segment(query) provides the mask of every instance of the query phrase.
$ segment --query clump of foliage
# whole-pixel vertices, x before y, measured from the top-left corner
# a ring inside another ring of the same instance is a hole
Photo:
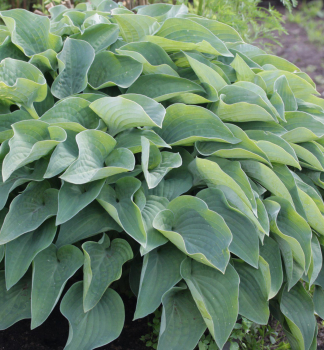
[[[50,9],[51,19],[18,9],[0,12],[5,25],[0,28],[0,151],[1,167],[0,200],[1,212],[0,250],[3,263],[0,273],[0,329],[5,329],[21,319],[31,318],[31,329],[36,328],[45,321],[57,303],[67,282],[71,285],[60,303],[60,309],[71,325],[65,350],[90,350],[113,341],[120,335],[124,324],[124,305],[119,293],[128,278],[133,292],[138,298],[134,319],[146,317],[163,304],[158,349],[194,349],[207,327],[219,348],[224,346],[240,315],[260,325],[267,324],[270,313],[280,322],[293,348],[303,350],[316,349],[317,326],[314,312],[323,316],[323,289],[322,249],[324,230],[324,205],[322,196],[324,187],[324,101],[319,98],[313,81],[293,64],[244,42],[235,29],[216,21],[189,14],[187,7],[157,4],[139,8],[137,14],[109,0],[68,8],[61,5]],[[307,292],[303,282],[315,287],[314,298]]]

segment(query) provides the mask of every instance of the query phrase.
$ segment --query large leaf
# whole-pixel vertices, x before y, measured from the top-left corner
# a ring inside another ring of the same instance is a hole
[[[37,119],[38,116],[33,106],[33,102],[39,102],[44,100],[47,94],[47,86],[46,81],[42,73],[36,67],[29,63],[9,58],[6,58],[0,62],[0,104],[4,103],[8,105],[17,104],[22,106],[30,113],[33,118]]]
[[[58,190],[51,188],[49,183],[46,181],[41,182],[31,182],[23,193],[14,198],[11,204],[7,215],[1,228],[0,235],[0,245],[11,241],[25,233],[36,229],[47,219],[57,214],[58,206]]]
[[[71,36],[73,39],[82,40],[88,42],[92,46],[96,53],[97,53],[106,49],[117,40],[119,32],[118,26],[114,24],[102,23],[97,23],[85,29],[86,30],[82,33],[75,34]]]
[[[163,307],[158,345],[158,350],[168,350],[174,346],[180,350],[193,350],[196,346],[201,336],[206,328],[204,321],[200,313],[190,292],[184,284],[171,289],[163,295],[162,301]]]
[[[260,256],[258,270],[252,267],[244,262],[239,260],[235,260],[234,266],[239,276],[240,281],[239,294],[239,313],[250,320],[259,324],[267,324],[269,317],[269,309],[268,305],[270,280],[270,274],[265,276],[260,265],[266,263]]]
[[[149,189],[156,187],[170,170],[181,167],[182,161],[181,157],[179,153],[164,152],[160,152],[157,146],[153,144],[151,145],[149,140],[142,136],[142,167],[145,178]]]
[[[235,144],[239,142],[239,139],[235,137],[228,127],[227,128],[215,114],[201,107],[195,106],[188,106],[184,104],[172,104],[167,110],[162,126],[162,130],[156,130],[157,133],[169,144],[173,146],[180,145],[191,145],[197,141],[216,141]]]
[[[2,173],[3,180],[5,181],[18,169],[43,157],[49,153],[61,142],[66,141],[66,132],[60,127],[56,126],[52,126],[40,120],[28,120],[24,121],[18,122],[12,126],[14,132],[14,136],[9,141],[10,152],[6,156],[3,162]]]
[[[223,217],[233,236],[233,239],[229,247],[230,251],[251,265],[257,268],[258,267],[259,251],[259,242],[258,231],[254,224],[244,215],[238,210],[230,206],[226,198],[221,190],[211,188],[200,191],[197,195],[197,197],[203,200],[207,204],[209,209],[216,212]]]
[[[159,46],[155,44],[148,42],[136,42],[127,44],[116,50],[119,54],[126,55],[134,59],[143,64],[143,73],[146,74],[158,74],[158,73],[171,75],[178,76],[176,72],[177,67],[176,66],[171,59],[163,49]]]
[[[87,206],[77,214],[71,219],[60,226],[60,231],[57,239],[55,244],[59,247],[77,242],[81,240],[95,235],[104,232],[112,230],[121,231],[120,227],[113,219],[97,202],[93,202]]]
[[[84,264],[84,281],[83,304],[84,312],[87,312],[95,307],[100,300],[111,283],[121,277],[122,271],[122,265],[127,261],[133,258],[133,253],[129,243],[125,240],[117,238],[111,242],[108,236],[105,234],[99,242],[85,242],[82,246],[85,255]]]
[[[152,36],[147,36],[146,40],[157,44],[162,47],[166,52],[184,50],[192,51],[195,50],[201,52],[217,55],[221,55],[231,57],[232,55],[228,50],[226,46],[219,38],[206,28],[198,23],[190,20],[191,19],[177,18],[172,18],[166,20],[158,31]]]
[[[228,248],[232,238],[231,232],[220,215],[208,209],[206,203],[201,199],[189,196],[180,196],[170,202],[166,210],[161,211],[155,218],[153,225],[159,231],[182,251],[189,256],[202,263],[220,270],[224,273],[229,260],[229,252]]]
[[[26,274],[15,286],[8,291],[6,290],[5,279],[5,272],[0,270],[0,331],[8,328],[15,323],[23,319],[31,318],[31,303],[30,303],[32,283],[31,279],[30,274]]]
[[[282,293],[280,301],[280,309],[284,316],[290,331],[295,339],[296,343],[298,349],[309,349],[313,340],[316,324],[316,320],[314,316],[314,307],[313,302],[301,283],[300,282],[288,292],[287,287],[285,286]]]
[[[135,165],[135,160],[132,152],[126,149],[113,150],[117,142],[110,135],[98,130],[87,130],[80,133],[76,136],[76,140],[79,150],[79,156],[60,177],[65,181],[76,184],[84,184],[88,182],[105,178],[116,174],[133,170]]]
[[[187,283],[192,295],[201,314],[208,328],[215,340],[219,348],[223,348],[236,322],[239,309],[239,287],[240,279],[234,268],[229,264],[224,274],[203,264],[187,258],[181,265],[181,274]]]
[[[135,94],[127,94],[116,97],[105,97],[94,102],[89,106],[93,111],[101,117],[108,127],[109,134],[113,136],[120,132],[133,127],[150,126],[156,126],[161,127],[165,113],[165,109],[162,105],[147,97]]]
[[[88,71],[94,59],[95,52],[91,45],[85,41],[67,38],[64,44],[63,50],[57,55],[59,71],[59,76],[55,79],[51,89],[52,95],[60,99],[82,91],[86,88],[88,79],[87,76]]]
[[[20,280],[26,272],[37,254],[48,247],[54,239],[56,232],[55,219],[51,218],[44,223],[38,228],[21,236],[6,244],[5,264],[6,280],[6,288],[8,290]]]
[[[142,73],[143,65],[137,61],[125,55],[118,55],[113,53],[109,51],[104,51],[97,54],[89,71],[88,78],[89,76],[89,85],[96,90],[117,85],[123,88],[126,88],[133,84],[138,77]],[[128,70],[123,69],[126,65]]]
[[[49,49],[52,49],[57,52],[62,48],[62,38],[49,32],[50,20],[45,16],[40,16],[28,11],[21,9],[15,9],[13,10],[0,12],[0,15],[10,32],[12,42],[20,48],[27,56],[31,56],[35,54],[41,53]]]
[[[71,245],[67,245],[58,249],[52,243],[48,248],[39,253],[36,257],[33,264],[33,285],[31,299],[31,307],[32,317],[31,328],[34,329],[43,323],[47,318],[57,303],[62,293],[67,280],[82,266],[83,260],[83,256],[81,252],[78,248]]]
[[[93,309],[84,314],[83,307],[83,289],[82,282],[78,282],[73,285],[65,295],[61,303],[60,309],[63,315],[68,319],[70,327],[69,337],[64,350],[91,350],[109,343],[119,336],[123,328],[125,317],[125,312],[123,303],[119,295],[113,289],[107,289],[100,301]]]
[[[66,182],[63,182],[62,186],[58,194],[58,211],[56,221],[57,225],[61,224],[69,220],[76,215],[89,204],[96,199],[100,192],[104,184],[104,180],[99,180],[81,185],[77,185]]]
[[[117,180],[114,189],[106,183],[97,199],[97,200],[110,215],[128,234],[145,247],[146,245],[147,237],[140,209],[134,201],[134,196],[141,186],[141,182],[137,179],[132,177],[125,177]]]
[[[140,280],[136,309],[134,317],[136,319],[145,317],[156,310],[161,303],[163,294],[181,280],[180,269],[181,262],[185,259],[185,255],[171,243],[167,244],[153,250],[144,256],[143,265]]]

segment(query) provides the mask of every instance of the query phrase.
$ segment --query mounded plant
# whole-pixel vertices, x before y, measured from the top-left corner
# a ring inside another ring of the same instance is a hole
[[[244,42],[234,29],[222,23],[189,14],[186,7],[157,4],[138,8],[136,14],[109,0],[95,1],[69,9],[61,5],[50,9],[51,18],[41,17],[20,9],[0,12],[4,24],[0,28],[0,155],[1,163],[0,202],[2,227],[0,233],[0,329],[5,329],[21,319],[30,318],[32,330],[42,324],[59,301],[66,283],[71,286],[63,297],[59,307],[71,326],[65,350],[90,350],[113,341],[121,333],[124,322],[124,304],[118,292],[130,288],[137,297],[135,319],[147,316],[163,304],[162,318],[158,350],[189,350],[194,348],[207,327],[220,349],[225,345],[239,315],[259,324],[267,324],[270,313],[280,321],[294,350],[316,349],[317,324],[314,313],[324,317],[324,278],[322,264],[324,225],[323,191],[324,187],[324,100],[320,98],[312,80],[291,63]]]

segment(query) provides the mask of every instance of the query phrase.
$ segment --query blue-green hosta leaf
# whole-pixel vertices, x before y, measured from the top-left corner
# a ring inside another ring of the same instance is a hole
[[[121,277],[122,271],[122,265],[127,261],[133,258],[133,253],[129,243],[125,240],[117,238],[111,242],[108,236],[105,234],[99,242],[85,242],[82,246],[85,255],[83,272],[84,276],[83,308],[85,312],[87,312],[95,307],[111,283]]]
[[[105,97],[92,102],[90,107],[94,112],[100,116],[108,127],[108,132],[113,136],[122,131],[135,127],[139,127],[146,126],[151,127],[156,126],[161,128],[163,119],[165,115],[165,109],[161,104],[148,97],[135,94],[128,94],[116,97]]]
[[[47,167],[48,163],[45,159],[41,159],[36,161],[33,167],[23,166],[25,167],[20,168],[13,173],[4,183],[2,180],[0,177],[0,211],[4,207],[8,199],[9,193],[19,186],[27,182],[32,181],[42,181]]]
[[[166,244],[153,250],[144,256],[143,264],[140,281],[139,290],[134,318],[136,319],[145,317],[156,310],[161,303],[163,294],[179,282],[181,278],[180,273],[180,267],[181,263],[186,257],[180,250],[170,243]]]
[[[98,130],[87,130],[80,133],[76,136],[76,140],[79,150],[79,156],[60,177],[65,181],[76,184],[84,184],[88,182],[105,178],[116,174],[133,170],[135,165],[135,161],[133,153],[126,149],[119,149],[113,150],[116,142],[110,135]],[[103,166],[105,162],[106,167]]]
[[[104,232],[114,230],[121,231],[120,227],[104,209],[96,202],[92,202],[77,214],[71,219],[60,226],[60,231],[57,239],[55,243],[58,248],[67,244],[72,244],[84,239],[95,235]]]
[[[31,329],[35,328],[42,324],[47,318],[59,300],[67,280],[83,265],[83,255],[77,247],[70,245],[66,245],[58,249],[53,243],[47,248],[39,253],[34,260],[33,265],[33,285],[31,299],[31,312],[32,316]]]
[[[77,134],[81,132],[87,130],[78,123],[68,122],[66,123],[58,123],[53,126],[60,126],[65,131],[67,136],[65,141],[58,144],[52,153],[49,162],[44,178],[50,178],[55,176],[61,173],[66,170],[68,166],[69,166],[77,159],[79,151],[76,139]]]
[[[226,160],[226,159],[213,156],[206,158],[209,160],[214,162],[218,164],[222,170],[234,180],[241,188],[244,192],[251,204],[252,210],[255,215],[258,216],[257,211],[257,206],[255,193],[253,191],[250,180],[244,172],[241,167],[240,163],[237,161]]]
[[[128,56],[115,54],[109,51],[104,51],[97,54],[89,71],[88,77],[90,86],[96,90],[107,87],[116,86],[123,88],[127,88],[133,84],[141,74],[144,66],[139,62]]]
[[[240,279],[234,268],[229,263],[224,274],[203,264],[187,258],[181,265],[181,275],[185,280],[200,312],[208,328],[215,340],[219,348],[223,348],[237,320],[239,305],[238,301],[239,297],[239,287]]]
[[[4,31],[0,30],[0,36],[2,35],[1,34],[5,33],[5,40],[3,41],[0,40],[0,62],[4,59],[9,57],[14,59],[23,60],[21,61],[26,61],[29,59],[24,54],[17,46],[12,43],[11,39],[10,34],[8,31]]]
[[[323,214],[311,196],[300,188],[298,188],[298,193],[303,206],[304,210],[305,211],[308,224],[316,231],[322,235],[324,235],[324,219]],[[323,203],[321,203],[322,205],[323,207]]]
[[[42,115],[41,120],[50,124],[63,123],[77,123],[85,128],[90,129],[97,129],[99,125],[100,118],[92,110],[89,106],[92,101],[85,100],[82,95],[78,95],[73,97],[69,97],[61,100],[45,113]]]
[[[8,328],[15,323],[23,319],[31,318],[31,305],[30,301],[31,297],[32,281],[30,275],[26,274],[15,286],[8,291],[6,290],[5,279],[5,271],[0,271],[0,331]]]
[[[86,88],[88,80],[87,75],[95,56],[95,52],[91,45],[85,41],[67,38],[64,44],[63,50],[57,55],[59,71],[59,74],[52,84],[51,91],[54,97],[61,99],[82,91]]]
[[[309,349],[313,341],[314,333],[315,333],[316,321],[314,314],[314,306],[311,298],[305,290],[302,284],[299,282],[289,291],[287,290],[287,286],[284,287],[282,293],[280,300],[280,309],[284,316],[289,330],[295,339],[296,345],[296,349],[304,350]]]
[[[259,86],[263,89],[265,90],[266,89],[266,85],[262,78],[253,72],[252,70],[240,55],[241,54],[236,54],[234,59],[231,63],[230,65],[234,68],[236,72],[237,80],[240,81],[250,82],[255,84]]]
[[[239,313],[243,316],[256,323],[261,324],[267,324],[269,317],[269,309],[268,304],[270,280],[270,275],[265,275],[262,271],[261,264],[268,264],[260,256],[259,263],[259,268],[256,269],[240,260],[235,260],[234,265],[235,269],[239,276],[240,283],[239,288]]]
[[[168,199],[164,197],[152,195],[146,195],[146,200],[145,205],[141,212],[143,220],[145,230],[147,234],[147,240],[146,247],[141,246],[140,250],[142,255],[146,254],[152,250],[166,243],[167,239],[157,230],[153,226],[153,221],[156,215],[167,207],[169,203]]]
[[[280,251],[279,246],[273,239],[269,237],[265,237],[264,240],[263,245],[260,246],[260,256],[268,263],[270,271],[271,279],[271,286],[269,296],[269,300],[276,296],[280,289],[283,282],[283,272],[281,259],[281,255]]]
[[[296,111],[297,109],[297,102],[295,97],[289,85],[289,83],[285,75],[281,76],[275,80],[273,90],[274,88],[274,92],[277,92],[280,96],[284,104],[284,110],[287,111]]]
[[[99,302],[93,309],[84,314],[83,305],[83,289],[82,282],[77,282],[68,290],[63,299],[60,306],[61,313],[66,317],[69,322],[69,337],[64,350],[91,350],[107,344],[111,342],[119,336],[124,326],[125,315],[124,304],[118,293],[111,289],[107,289]]]
[[[234,208],[229,204],[221,190],[211,188],[200,191],[197,195],[197,197],[203,200],[207,204],[209,209],[217,213],[222,216],[225,222],[231,231],[233,239],[229,247],[230,251],[251,265],[257,268],[258,267],[259,251],[259,240],[258,231],[254,224],[244,215],[238,210]]]
[[[141,7],[137,8],[137,13],[141,15],[145,15],[153,17],[155,17],[157,21],[162,22],[168,18],[171,18],[176,17],[180,15],[188,13],[188,8],[184,4],[172,6],[171,4],[165,3],[156,3]]]
[[[215,162],[205,159],[197,158],[189,165],[189,169],[194,178],[194,184],[206,184],[208,187],[213,188],[220,186],[227,187],[237,195],[243,202],[246,206],[252,210],[252,205],[250,201],[243,190],[240,186],[234,179],[221,169],[221,167]]]
[[[5,181],[18,169],[41,158],[49,153],[60,143],[66,140],[66,133],[62,128],[55,126],[50,126],[49,124],[39,120],[28,120],[24,121],[18,122],[12,126],[15,135],[9,141],[10,152],[6,156],[3,162],[2,173],[3,180]]]
[[[107,12],[112,12],[110,11],[118,7],[118,4],[111,0],[104,0],[102,1],[100,0],[98,4],[97,3],[96,8],[98,11]]]
[[[147,138],[150,142],[154,144],[159,148],[171,148],[161,137],[151,130],[145,130],[133,128],[120,133],[115,137],[117,143],[116,148],[126,148],[130,150],[135,154],[141,152],[142,148],[141,139],[143,137]]]
[[[37,254],[49,246],[52,242],[55,236],[56,232],[55,220],[52,218],[43,223],[42,225],[35,230],[27,233],[6,244],[5,266],[6,280],[6,288],[8,290],[18,282],[27,271],[31,263]]]
[[[78,40],[82,40],[88,42],[94,49],[96,54],[106,49],[117,40],[119,33],[119,27],[115,24],[102,23],[98,23],[90,26],[82,33],[78,33],[71,36],[71,38]]]
[[[314,308],[317,315],[322,318],[324,317],[324,291],[321,286],[316,286],[314,292],[313,296]]]
[[[257,146],[266,154],[271,162],[284,164],[296,167],[296,168],[301,169],[298,160],[297,156],[294,150],[289,143],[282,138],[272,133],[265,131],[252,130],[246,132],[248,136],[252,139],[256,141]]]
[[[49,32],[50,20],[45,16],[40,16],[28,11],[21,9],[15,9],[13,10],[0,12],[0,15],[10,32],[12,42],[22,50],[27,56],[31,56],[35,54],[41,53],[49,49],[52,49],[57,52],[62,48],[62,38]]]
[[[237,139],[241,140],[240,142],[233,144],[226,143],[222,142],[197,142],[196,145],[198,152],[203,155],[206,156],[212,155],[225,158],[248,159],[253,159],[258,161],[269,165],[271,164],[268,158],[266,153],[252,140],[248,136],[241,128],[233,124],[225,123],[226,126],[232,133]]]
[[[269,197],[271,198],[264,201],[270,220],[270,224],[271,232],[275,235],[271,236],[276,240],[280,247],[285,263],[287,276],[290,288],[296,283],[303,273],[304,271],[308,271],[311,261],[311,241],[312,235],[311,230],[306,221],[296,212],[288,201],[279,197]],[[299,271],[296,270],[297,266]]]
[[[92,182],[80,185],[77,185],[66,182],[63,182],[58,194],[58,211],[56,219],[56,224],[59,225],[69,220],[76,215],[89,204],[96,199],[100,192],[104,184],[104,180],[98,180]]]
[[[47,86],[46,81],[41,71],[31,64],[26,62],[10,58],[5,58],[0,63],[0,104],[4,103],[9,105],[13,104],[17,104],[22,106],[30,113],[33,118],[37,119],[38,116],[33,106],[33,102],[39,102],[44,100],[47,94]]]
[[[259,54],[261,55],[257,55],[253,56],[253,61],[262,66],[266,64],[271,64],[280,70],[291,72],[291,73],[300,71],[300,70],[297,66],[283,58],[274,55],[266,54]]]
[[[176,71],[177,67],[176,66],[171,59],[163,49],[159,46],[153,43],[147,42],[136,42],[127,44],[116,50],[116,52],[122,55],[126,55],[134,59],[143,64],[143,74],[167,74],[177,76],[179,75]]]
[[[143,41],[147,35],[152,35],[160,26],[158,22],[154,18],[147,16],[143,15],[127,14],[123,14],[119,15],[114,15],[113,18],[117,23],[120,29],[120,34],[124,40],[128,43],[133,42]]]
[[[243,87],[239,85],[229,85],[222,88],[219,92],[220,96],[220,100],[212,105],[211,108],[222,120],[230,122],[267,121],[277,121],[277,116],[278,114],[275,108],[267,101],[266,101],[264,96],[260,96],[258,93],[251,90],[250,85],[248,87]]]
[[[50,188],[50,184],[46,181],[36,183],[32,181],[23,193],[15,197],[11,203],[8,214],[5,219],[0,232],[0,244],[7,243],[27,232],[35,230],[47,219],[57,214],[58,206],[58,189]]]
[[[134,194],[141,188],[141,181],[132,177],[124,177],[115,182],[115,189],[106,184],[97,198],[97,200],[110,215],[128,234],[145,247],[147,238],[140,209],[133,201]]]
[[[153,227],[157,229],[183,252],[194,259],[202,263],[220,270],[224,272],[228,263],[230,254],[228,248],[232,240],[232,235],[223,218],[218,214],[208,209],[207,204],[202,200],[196,197],[186,196],[181,196],[171,201],[166,210],[164,210],[156,216],[153,223]]]
[[[228,25],[224,23],[209,19],[201,17],[191,17],[190,19],[195,22],[205,27],[209,30],[216,36],[220,39],[225,42],[242,42],[243,40],[239,34],[235,29]]]
[[[51,90],[48,84],[47,87],[47,95],[45,99],[43,101],[34,103],[34,108],[36,111],[39,117],[40,117],[47,111],[54,106],[54,98],[52,94],[51,95]]]
[[[309,141],[311,142],[304,142],[299,144],[295,144],[291,143],[291,145],[295,151],[299,159],[300,163],[302,166],[312,170],[319,171],[324,171],[324,157],[321,147],[313,141]]]
[[[13,112],[6,114],[0,114],[0,141],[1,143],[6,140],[10,139],[14,134],[13,130],[11,126],[13,124],[17,122],[32,119],[32,118],[28,112],[21,110],[17,110]]]
[[[149,189],[156,187],[170,170],[174,168],[178,168],[182,165],[182,161],[181,157],[179,153],[165,152],[160,152],[157,146],[149,143],[151,142],[146,138],[142,137],[141,141],[142,145],[142,167],[145,178]]]
[[[56,71],[58,67],[57,58],[56,59],[57,54],[54,50],[50,49],[49,49],[44,52],[37,54],[33,55],[29,61],[29,63],[33,64],[36,67],[43,73],[45,73],[49,71]]]
[[[306,220],[306,213],[302,202],[301,197],[299,194],[299,190],[296,183],[297,183],[297,175],[290,170],[289,170],[287,166],[281,164],[275,163],[273,165],[273,170],[288,190],[293,200],[294,205],[297,212],[300,215]],[[302,182],[301,179],[300,182]]]
[[[228,127],[212,112],[202,107],[196,106],[188,106],[184,104],[173,104],[167,108],[167,111],[163,122],[161,131],[156,129],[156,131],[162,138],[166,142],[172,146],[185,145],[183,146],[192,145],[197,141],[216,141],[228,143],[238,143],[239,139],[235,137]]]
[[[324,126],[322,122],[311,115],[307,113],[300,111],[296,111],[294,112],[286,112],[285,115],[286,122],[283,126],[288,132],[281,136],[286,141],[294,143],[298,143],[312,141],[324,136]]]
[[[293,200],[287,188],[273,170],[266,165],[260,163],[253,160],[242,160],[241,163],[242,168],[247,175],[262,185],[262,186],[275,195],[286,199],[294,206]]]
[[[202,25],[189,19],[179,18],[171,18],[166,20],[158,31],[153,36],[151,35],[146,36],[146,40],[157,44],[163,48],[166,52],[174,52],[182,50],[189,51],[195,51],[207,53],[215,55],[220,55],[229,57],[233,56],[228,50],[225,44],[214,34]]]
[[[295,97],[303,99],[305,95],[312,94],[318,95],[319,94],[314,87],[305,80],[297,75],[298,74],[288,72],[283,70],[263,70],[257,74],[262,77],[265,82],[267,86],[267,93],[273,93],[275,88],[274,83],[277,79],[283,75],[287,78],[290,87]]]
[[[144,75],[137,79],[127,91],[127,93],[137,93],[152,98],[158,102],[161,102],[170,99],[175,102],[182,102],[190,104],[201,103],[207,103],[212,101],[216,101],[218,97],[211,94],[211,97],[202,86],[188,79],[164,74],[147,74],[149,75]]]
[[[164,294],[162,300],[163,306],[159,339],[158,344],[158,350],[168,350],[173,347],[179,350],[193,350],[196,346],[198,342],[205,330],[206,326],[202,317],[188,288],[183,284],[172,288]]]
[[[184,52],[185,56],[187,59],[191,67],[199,79],[200,83],[205,83],[209,84],[213,88],[214,88],[216,92],[222,89],[227,83],[221,75],[214,69],[205,63],[204,60],[200,59],[200,55],[194,54],[195,53]],[[209,62],[208,60],[205,61]]]
[[[311,286],[314,284],[320,273],[323,265],[322,263],[323,257],[320,243],[316,235],[313,232],[311,244],[312,252],[312,257],[310,267],[308,271],[308,274],[304,276],[306,281],[308,281],[309,285]]]

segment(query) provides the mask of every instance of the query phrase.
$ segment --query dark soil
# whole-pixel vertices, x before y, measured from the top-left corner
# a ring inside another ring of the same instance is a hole
[[[6,330],[0,332],[0,350],[63,350],[68,337],[68,322],[60,312],[57,306],[44,324],[32,331],[30,329],[30,320],[23,320],[17,323]],[[126,321],[120,337],[111,343],[97,349],[104,350],[149,350],[140,339],[141,336],[150,332],[147,318],[135,321],[132,321],[135,309],[135,298],[124,297],[124,301],[126,313]]]

